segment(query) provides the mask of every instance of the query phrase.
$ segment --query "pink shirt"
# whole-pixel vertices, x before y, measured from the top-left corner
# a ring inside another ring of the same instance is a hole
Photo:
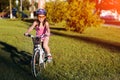
[[[42,27],[36,26],[36,35],[40,35],[45,34],[47,30],[46,31],[46,27]]]

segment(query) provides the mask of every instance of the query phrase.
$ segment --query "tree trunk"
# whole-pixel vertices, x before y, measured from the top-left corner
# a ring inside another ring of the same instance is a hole
[[[38,0],[38,9],[45,9],[45,0]]]
[[[11,0],[9,1],[10,9],[10,18],[11,20],[13,16],[12,15],[12,1]]]

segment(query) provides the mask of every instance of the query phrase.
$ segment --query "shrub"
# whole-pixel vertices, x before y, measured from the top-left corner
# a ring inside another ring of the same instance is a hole
[[[52,1],[47,3],[46,7],[47,11],[48,15],[47,13],[48,19],[48,20],[56,23],[61,22],[63,20],[65,20],[67,8],[68,3],[66,2],[61,1],[57,0],[56,1]]]
[[[67,1],[65,2],[57,0],[58,1],[55,1],[47,3],[46,7],[48,14],[48,19],[49,21],[57,23],[62,21],[65,20],[66,22],[66,29],[69,30],[70,30],[81,33],[88,27],[97,26],[99,26],[101,23],[102,22],[98,15],[95,13],[94,12],[95,8],[95,4],[91,2],[88,1],[90,0],[71,0],[67,2]]]
[[[95,26],[99,26],[102,21],[100,19],[97,14],[94,13],[94,7],[95,9],[94,5],[95,7],[94,3],[89,2],[89,0],[83,0],[85,1],[80,0],[82,1],[78,0],[73,0],[69,3],[67,11],[67,15],[66,19],[67,23],[66,21],[67,24],[66,28],[69,30],[73,30],[73,31],[81,33],[88,27]]]

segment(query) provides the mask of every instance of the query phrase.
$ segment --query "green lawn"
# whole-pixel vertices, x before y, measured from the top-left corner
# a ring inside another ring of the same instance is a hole
[[[49,45],[53,56],[53,63],[47,65],[46,70],[44,71],[42,76],[43,80],[120,80],[120,37],[119,32],[120,34],[120,28],[106,27],[89,28],[82,34],[75,33],[67,31],[66,30],[65,32],[63,28],[59,28],[57,27],[58,25],[51,27],[52,36],[51,36]],[[9,21],[11,20],[2,20],[1,18],[0,23],[0,80],[34,80],[33,76],[32,78],[30,63],[32,52],[32,46],[31,39],[23,36],[24,33],[27,29],[30,24],[31,23],[29,23],[16,20]],[[33,33],[34,35],[34,30]]]

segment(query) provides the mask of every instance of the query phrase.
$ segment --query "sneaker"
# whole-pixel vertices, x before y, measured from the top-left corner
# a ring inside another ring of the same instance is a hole
[[[47,61],[50,62],[52,61],[52,56],[50,55],[47,56]]]

